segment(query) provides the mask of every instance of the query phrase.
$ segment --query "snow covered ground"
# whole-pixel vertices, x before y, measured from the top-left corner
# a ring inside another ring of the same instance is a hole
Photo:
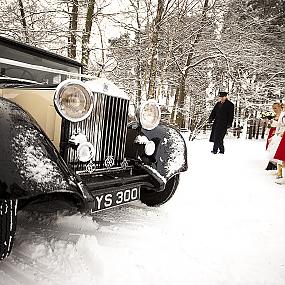
[[[24,212],[19,215],[17,234],[14,249],[11,256],[0,263],[0,284],[11,285],[21,284],[28,285],[40,284],[101,285],[141,284],[148,285],[172,285],[177,284],[210,285],[265,285],[285,285],[285,185],[275,185],[274,173],[263,170],[267,165],[264,140],[225,139],[226,155],[214,155],[210,153],[212,145],[205,138],[188,143],[189,161],[189,171],[181,175],[181,182],[175,196],[166,204],[159,208],[149,208],[138,202],[96,214],[92,216],[71,212],[46,213]]]

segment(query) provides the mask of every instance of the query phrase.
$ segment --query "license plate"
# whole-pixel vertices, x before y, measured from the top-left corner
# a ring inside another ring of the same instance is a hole
[[[109,193],[99,194],[94,197],[94,206],[91,212],[94,212],[109,208],[111,208],[119,205],[128,203],[140,199],[140,189],[139,187],[135,187],[130,189],[120,190],[113,192]]]

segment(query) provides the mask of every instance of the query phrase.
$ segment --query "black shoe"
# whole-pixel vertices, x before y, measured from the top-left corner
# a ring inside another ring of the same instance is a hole
[[[277,167],[274,163],[270,162],[269,162],[265,170],[276,170],[277,168]]]
[[[211,151],[211,153],[216,154],[217,154],[217,151]]]
[[[218,153],[223,154],[225,153],[220,151],[220,152]]]

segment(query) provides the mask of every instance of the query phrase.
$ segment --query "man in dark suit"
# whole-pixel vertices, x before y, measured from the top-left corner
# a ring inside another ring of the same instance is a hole
[[[209,118],[209,122],[210,122],[214,121],[212,127],[212,129],[210,137],[210,142],[214,142],[212,153],[216,154],[219,149],[219,153],[223,154],[225,150],[224,147],[223,140],[228,128],[230,128],[232,125],[234,114],[234,104],[230,101],[228,99],[228,93],[223,91],[220,91],[218,95],[219,97],[219,102],[217,102],[212,111]]]

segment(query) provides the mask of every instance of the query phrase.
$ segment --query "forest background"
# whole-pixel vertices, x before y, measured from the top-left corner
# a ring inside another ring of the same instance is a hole
[[[4,36],[72,58],[83,63],[85,73],[97,76],[105,76],[123,88],[129,95],[135,107],[139,106],[142,100],[153,98],[158,100],[162,109],[163,119],[181,128],[190,129],[190,139],[194,138],[207,123],[209,113],[215,102],[218,91],[229,91],[231,101],[235,104],[235,116],[234,127],[243,127],[249,119],[263,116],[266,111],[271,111],[272,102],[285,102],[285,0],[107,0],[0,0],[0,34]]]

